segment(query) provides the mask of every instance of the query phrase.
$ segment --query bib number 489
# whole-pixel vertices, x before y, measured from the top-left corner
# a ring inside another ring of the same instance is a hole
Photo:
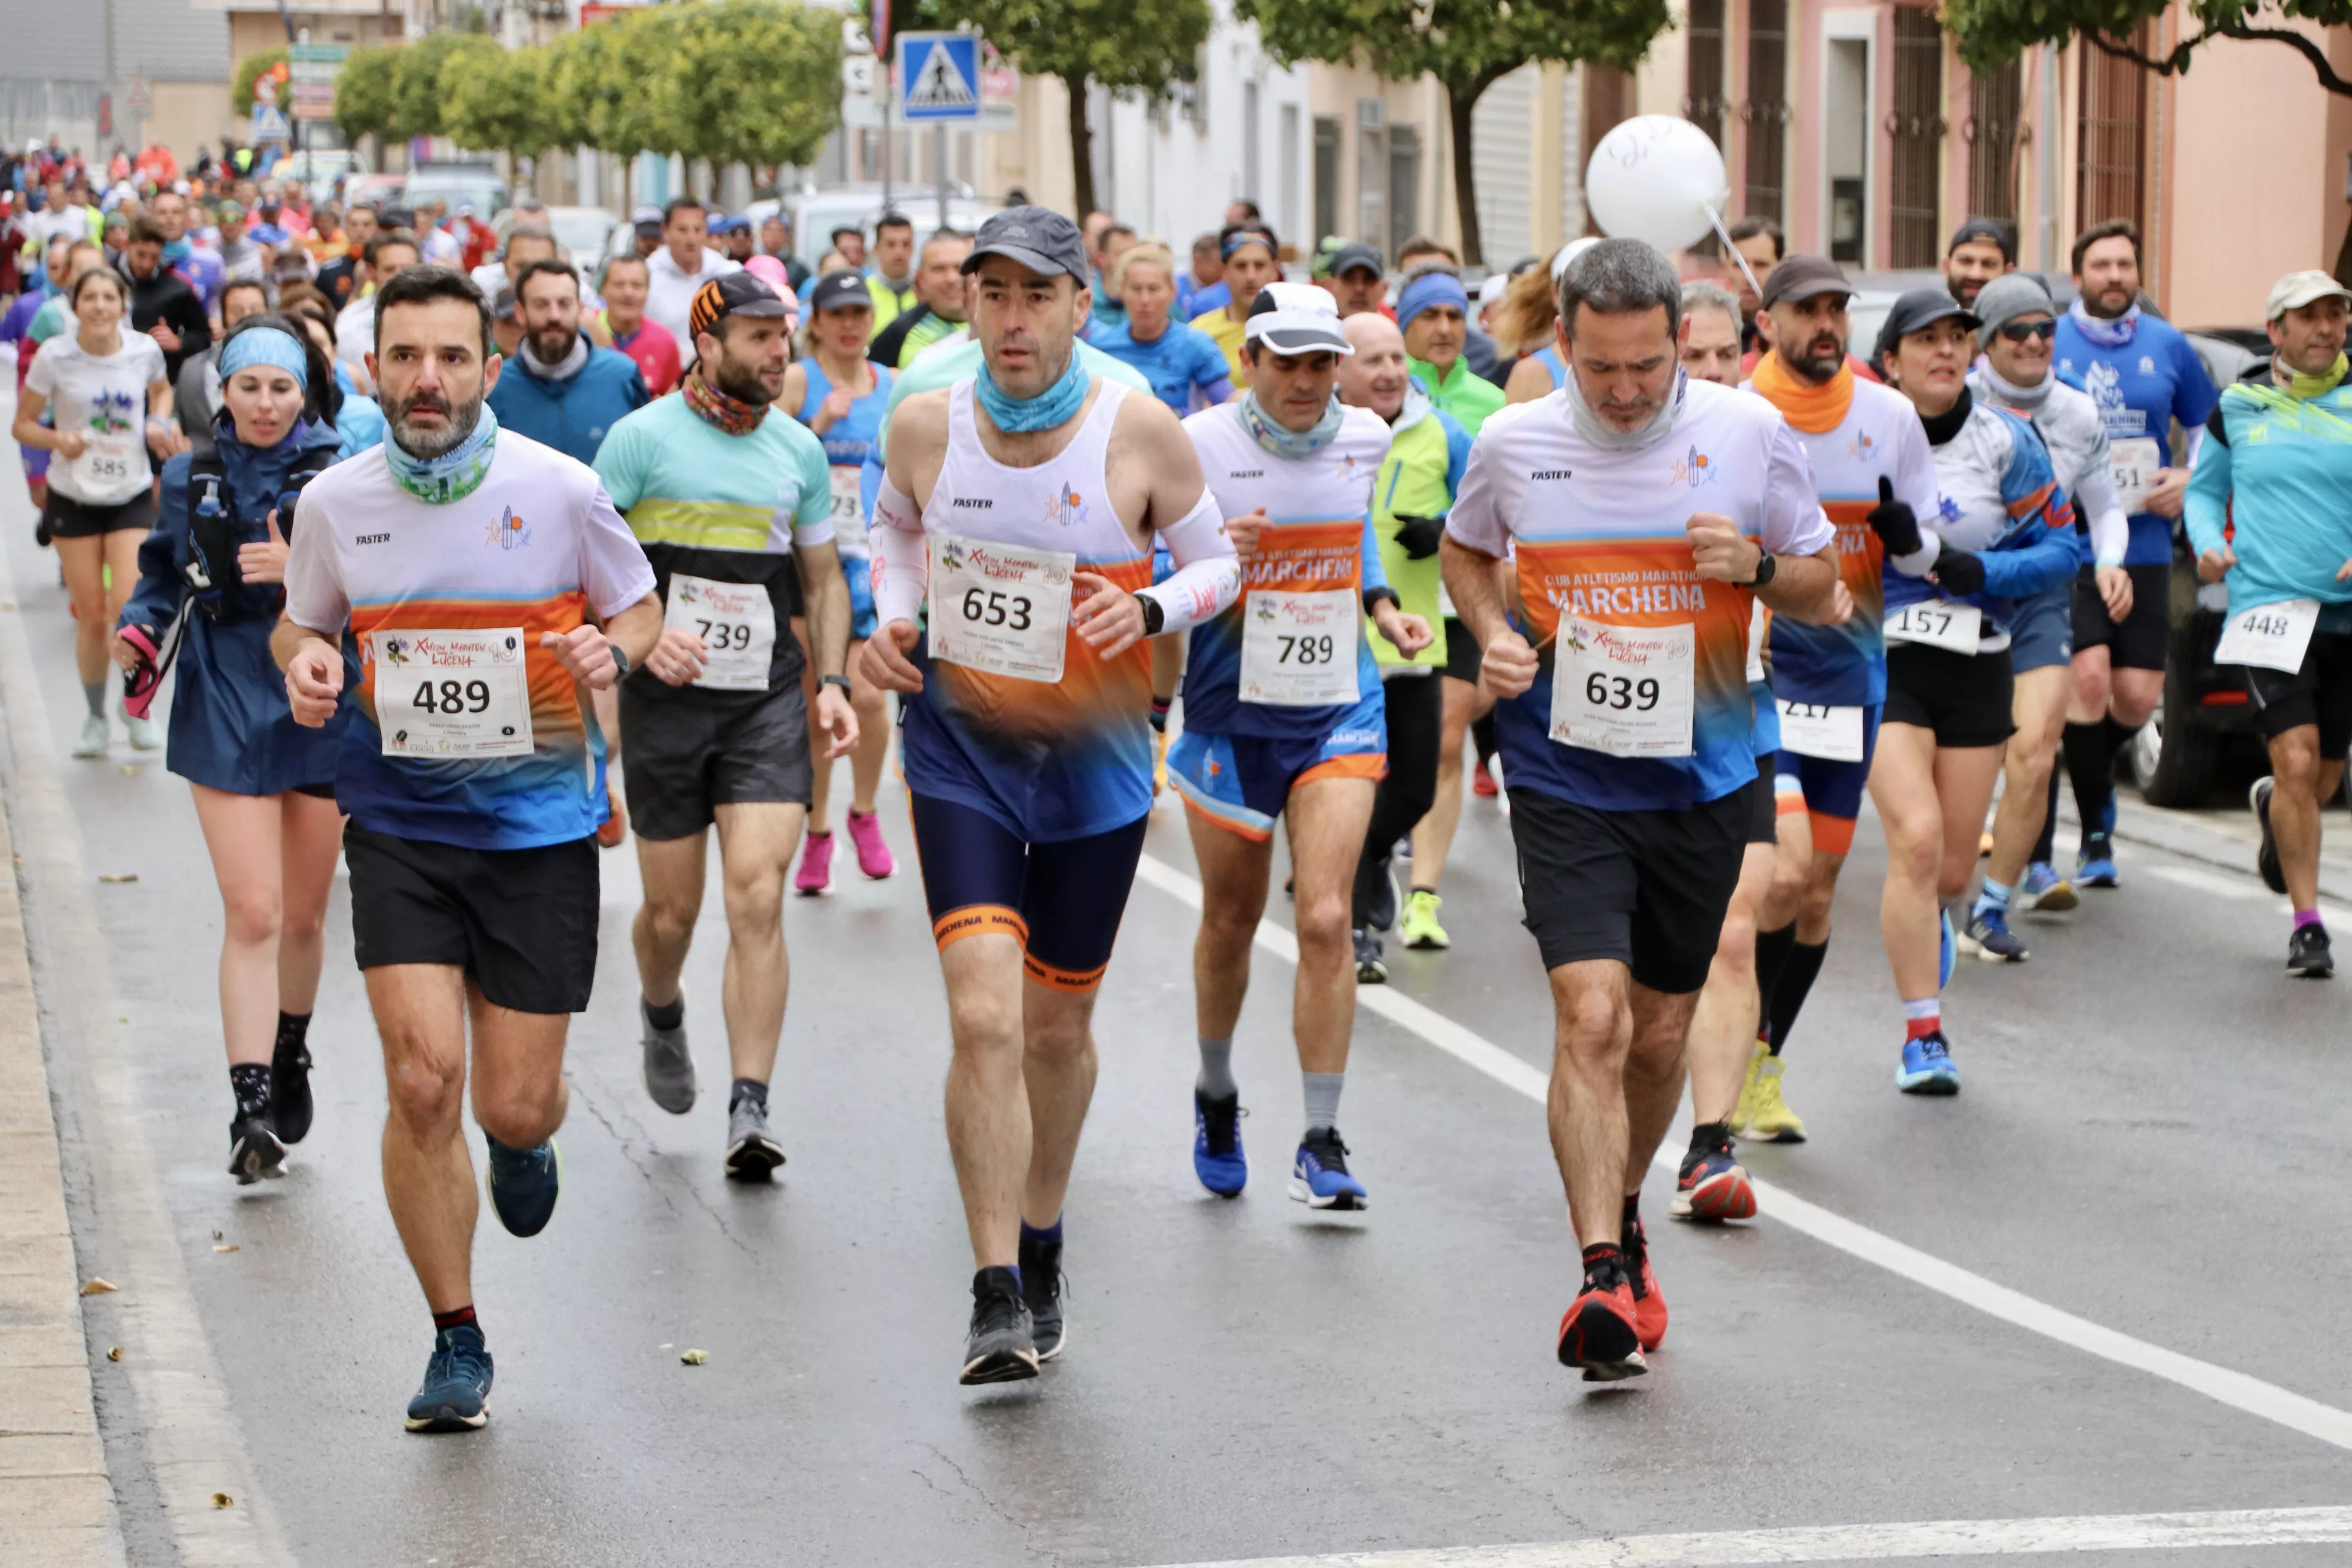
[[[467,713],[480,714],[488,710],[493,697],[488,681],[481,679],[460,681],[453,679],[420,682],[410,705],[429,714],[455,716]]]

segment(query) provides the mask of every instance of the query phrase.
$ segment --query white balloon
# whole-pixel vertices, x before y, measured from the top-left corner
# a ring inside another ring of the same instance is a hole
[[[1711,213],[1719,212],[1729,200],[1726,170],[1721,152],[1699,127],[1677,116],[1652,114],[1623,121],[1605,134],[1588,161],[1584,197],[1592,219],[1609,237],[1639,238],[1664,251],[1691,247],[1713,230]]]

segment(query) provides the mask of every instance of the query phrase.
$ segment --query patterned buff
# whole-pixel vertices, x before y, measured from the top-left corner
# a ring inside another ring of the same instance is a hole
[[[2141,309],[2137,301],[2121,316],[2111,320],[2095,317],[2086,309],[2079,295],[2069,308],[2069,313],[2084,338],[2095,345],[2106,348],[2119,348],[2132,342],[2141,316]]]
[[[429,504],[448,504],[472,493],[488,475],[494,457],[498,421],[487,401],[480,405],[478,423],[470,434],[454,448],[436,458],[421,458],[408,453],[394,437],[383,440],[382,447],[394,478],[404,491]]]
[[[1344,421],[1344,406],[1335,395],[1316,425],[1304,431],[1294,431],[1278,424],[1264,412],[1253,389],[1235,405],[1239,418],[1255,441],[1267,451],[1289,458],[1302,458],[1313,455],[1335,438]]]
[[[997,386],[984,363],[976,379],[975,395],[998,429],[1011,435],[1056,427],[1072,418],[1084,401],[1092,379],[1081,363],[1074,343],[1066,367],[1060,378],[1038,395],[1025,400],[1013,398]]]
[[[681,388],[689,409],[708,423],[730,435],[747,436],[756,431],[769,412],[769,404],[751,404],[725,394],[704,381],[699,364],[682,380]]]
[[[2343,352],[2339,353],[2326,371],[2315,374],[2290,371],[2285,386],[2296,399],[2306,400],[2325,395],[2344,380],[2352,363]]]

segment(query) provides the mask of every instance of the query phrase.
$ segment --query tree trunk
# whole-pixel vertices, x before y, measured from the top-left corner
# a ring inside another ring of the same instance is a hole
[[[1087,110],[1087,79],[1083,75],[1063,77],[1068,101],[1067,121],[1074,175],[1075,212],[1080,221],[1096,208],[1091,160],[1091,133]]]
[[[2347,221],[2345,236],[2339,247],[2333,269],[2333,275],[2339,284],[2345,284],[2347,279],[2352,279],[2352,221]]]
[[[1473,139],[1473,111],[1476,101],[1492,78],[1481,78],[1459,90],[1452,82],[1446,83],[1452,158],[1464,264],[1467,268],[1484,266],[1482,240],[1476,208]]]

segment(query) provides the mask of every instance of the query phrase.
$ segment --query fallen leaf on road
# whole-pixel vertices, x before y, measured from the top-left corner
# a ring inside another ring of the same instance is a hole
[[[213,1505],[217,1509],[225,1510],[233,1507],[233,1500],[230,1495],[224,1492],[215,1492],[212,1497]]]
[[[119,1288],[110,1282],[101,1278],[91,1278],[81,1289],[80,1294],[87,1296],[117,1291]]]
[[[139,879],[137,873],[101,873],[98,879],[101,883],[111,884],[121,884],[136,883]]]
[[[699,1349],[690,1349],[681,1353],[680,1360],[686,1365],[702,1365],[708,1361],[708,1352]]]
[[[111,1347],[107,1352],[107,1359],[110,1362],[119,1363],[122,1356],[122,1351],[121,1347]]]
[[[232,1243],[215,1243],[211,1249],[217,1254],[235,1253],[240,1250],[240,1245]]]

